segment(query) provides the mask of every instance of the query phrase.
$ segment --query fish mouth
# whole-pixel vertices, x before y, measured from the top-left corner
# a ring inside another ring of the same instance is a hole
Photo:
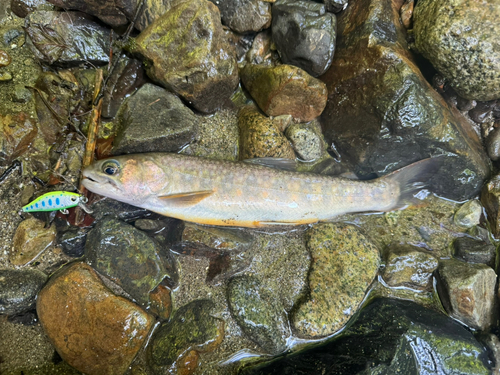
[[[120,190],[117,185],[113,180],[99,176],[89,171],[83,170],[82,174],[83,178],[82,183],[84,187],[91,191],[95,192],[99,194],[103,191],[110,191],[107,189],[111,188],[113,190],[118,192]]]

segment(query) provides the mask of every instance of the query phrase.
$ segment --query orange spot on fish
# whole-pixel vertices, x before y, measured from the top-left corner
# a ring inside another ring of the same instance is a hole
[[[237,189],[236,191],[236,195],[239,197],[240,197],[244,194],[243,193],[241,189]]]
[[[269,194],[268,191],[262,191],[262,197],[264,198],[268,198]]]

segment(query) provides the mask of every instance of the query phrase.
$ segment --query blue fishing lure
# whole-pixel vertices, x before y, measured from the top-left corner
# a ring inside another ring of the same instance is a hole
[[[63,191],[53,191],[55,192],[50,192],[43,195],[34,200],[22,208],[22,212],[45,212],[63,210],[81,205],[87,202],[87,198],[85,196],[75,193]]]

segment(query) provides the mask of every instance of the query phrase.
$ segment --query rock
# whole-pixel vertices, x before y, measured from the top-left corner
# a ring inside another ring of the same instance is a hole
[[[378,249],[352,225],[319,224],[312,227],[307,233],[307,246],[311,254],[312,260],[308,280],[310,292],[309,298],[297,308],[292,318],[292,324],[299,337],[317,338],[329,335],[341,329],[355,312],[362,301],[369,286],[376,276],[380,262]]]
[[[500,8],[496,0],[490,0],[484,3],[480,4],[470,0],[426,0],[417,2],[414,14],[414,26],[415,44],[417,48],[450,83],[460,96],[467,99],[474,99],[483,101],[500,98],[500,42],[497,37],[500,32],[498,21],[500,17]]]
[[[25,312],[33,308],[35,305],[37,295],[48,278],[46,274],[38,270],[26,268],[17,270],[11,269],[0,270],[0,315],[13,315]]]
[[[178,97],[158,86],[151,84],[146,84],[123,103],[116,117],[119,129],[115,138],[112,153],[116,155],[127,153],[158,152],[174,152],[178,151],[193,140],[196,134],[198,120],[191,110],[184,105]]]
[[[0,50],[0,68],[8,66],[11,62],[11,58],[9,54],[5,51],[4,50]]]
[[[316,346],[311,346],[290,355],[270,359],[267,365],[260,363],[257,368],[248,368],[241,372],[242,375],[264,375],[294,374],[299,372],[307,374],[464,374],[486,375],[491,373],[487,350],[474,338],[473,334],[459,323],[441,313],[423,307],[410,301],[382,298],[375,300],[365,307],[352,323],[338,335]]]
[[[224,321],[209,315],[214,307],[214,303],[209,300],[195,300],[177,310],[170,321],[162,324],[154,333],[148,347],[148,356],[150,365],[156,373],[168,373],[177,369],[177,373],[184,374],[178,369],[187,367],[190,361],[194,361],[193,367],[197,366],[199,354],[215,350],[220,344],[224,337]],[[192,372],[186,372],[188,375]]]
[[[460,227],[465,228],[470,228],[479,224],[482,213],[482,207],[479,201],[474,199],[467,202],[460,207],[456,212],[454,216],[454,224]]]
[[[270,3],[258,0],[210,0],[217,6],[221,14],[222,23],[238,33],[256,32],[268,28],[271,24],[271,5]]]
[[[348,0],[322,0],[325,5],[327,11],[329,12],[338,13],[346,9],[348,4]]]
[[[12,251],[9,256],[9,259],[12,264],[16,266],[23,266],[32,262],[36,259],[55,242],[56,234],[56,230],[53,224],[49,228],[45,228],[45,224],[44,222],[33,217],[30,217],[19,224],[14,235]]]
[[[230,29],[224,29],[224,32],[229,43],[235,51],[235,56],[238,63],[243,62],[245,56],[249,49],[251,48],[254,37],[254,33],[244,34],[239,34],[235,32]],[[231,96],[231,102],[234,104],[233,98],[237,95],[236,92]],[[238,86],[237,91],[241,90]]]
[[[94,203],[90,207],[94,212],[92,214],[96,221],[100,221],[107,216],[113,217],[117,219],[129,222],[135,221],[135,220],[150,216],[151,212],[145,209],[131,205],[111,199],[103,199],[99,201]]]
[[[13,160],[17,159],[27,151],[33,143],[38,132],[38,128],[36,124],[36,120],[26,113],[22,112],[18,113],[13,113],[2,116],[0,113],[0,161],[6,160],[9,163]]]
[[[445,154],[444,165],[427,184],[429,190],[441,196],[460,201],[466,200],[477,194],[490,172],[491,164],[484,151],[479,137],[468,121],[457,110],[450,108],[424,78],[408,51],[406,40],[406,31],[399,21],[399,8],[395,3],[387,0],[361,0],[356,5],[348,7],[338,19],[338,36],[336,49],[331,68],[321,78],[327,85],[329,96],[327,105],[321,117],[323,132],[328,145],[334,143],[344,165],[361,177],[374,173],[382,175],[433,155]]]
[[[496,248],[494,245],[469,237],[459,237],[453,242],[454,254],[453,252],[454,257],[468,263],[480,263],[485,264],[493,268],[495,267]]]
[[[494,161],[498,161],[500,158],[500,128],[494,128],[488,135],[485,142],[486,150],[490,159]]]
[[[32,98],[32,94],[30,90],[26,88],[24,84],[18,84],[16,85],[15,85],[14,89],[11,95],[12,101],[18,103],[25,103],[29,102]]]
[[[492,323],[494,308],[496,279],[496,275],[493,269],[483,264],[477,264],[467,263],[454,259],[441,260],[438,272],[438,288],[439,295],[444,307],[450,315],[452,317],[475,329],[484,330],[488,328]]]
[[[270,30],[266,30],[257,34],[254,39],[251,47],[246,56],[246,61],[252,64],[262,64],[266,61],[270,62],[269,58],[271,55],[270,50],[271,52],[272,35]]]
[[[54,6],[45,0],[11,0],[10,4],[12,13],[21,18],[25,18],[29,14],[36,10],[46,10],[50,11],[54,10]]]
[[[240,159],[242,160],[255,158],[270,157],[291,159],[295,159],[295,154],[290,143],[276,125],[271,119],[263,115],[254,106],[247,106],[240,109],[238,116],[238,126],[240,130]]]
[[[141,63],[137,60],[129,58],[124,55],[121,59],[107,82],[107,91],[106,89],[103,96],[102,111],[102,117],[109,118],[114,118],[120,106],[125,99],[145,83],[144,71]]]
[[[180,241],[192,247],[205,248],[216,250],[233,251],[239,252],[248,250],[254,242],[254,237],[249,233],[239,228],[228,228],[204,226],[194,224],[185,222]]]
[[[287,127],[285,134],[292,144],[295,151],[300,159],[307,162],[318,160],[324,156],[327,147],[322,134],[320,125],[316,123],[310,123],[306,124],[293,124]]]
[[[403,25],[407,30],[411,27],[413,11],[414,9],[414,0],[406,0],[402,6],[400,10],[400,15],[401,21]]]
[[[228,43],[222,28],[219,11],[215,5],[206,0],[201,0],[196,2],[184,2],[177,5],[172,8],[146,28],[137,38],[130,50],[141,54],[148,60],[147,73],[151,79],[182,97],[185,101],[198,110],[205,113],[212,113],[225,104],[238,85],[238,73],[234,52]]]
[[[66,9],[77,10],[96,17],[105,23],[113,27],[125,26],[128,22],[128,21],[125,15],[117,6],[118,1],[112,0],[47,0],[51,3],[60,8]]]
[[[166,277],[175,278],[169,271],[172,266],[164,264],[164,259],[161,255],[156,243],[144,233],[130,225],[109,217],[100,220],[88,234],[85,249],[86,262],[99,272],[113,280],[142,305],[147,305],[149,301],[149,293]]]
[[[474,108],[477,104],[478,103],[474,100],[471,100],[463,98],[459,96],[457,96],[457,108],[461,111],[469,111]]]
[[[327,90],[325,85],[317,79],[309,75],[301,69],[290,65],[282,65],[271,67],[247,64],[240,72],[242,81],[245,87],[263,112],[268,116],[291,115],[300,122],[308,122],[319,116],[325,108],[327,96]]]
[[[237,323],[246,335],[267,353],[274,355],[283,352],[286,348],[286,339],[290,334],[284,309],[279,299],[268,289],[263,286],[255,276],[236,276],[229,281],[227,289],[227,299],[230,312]]]
[[[470,118],[475,122],[479,124],[486,122],[491,116],[492,111],[495,107],[497,102],[495,99],[491,101],[483,102],[478,102],[476,106],[468,112]]]
[[[73,367],[89,375],[113,374],[120,375],[124,373],[147,338],[154,323],[153,317],[125,298],[116,296],[103,285],[98,275],[89,266],[82,263],[75,263],[62,269],[52,277],[40,293],[37,302],[37,313],[45,332],[61,357]]]
[[[12,74],[8,72],[0,72],[0,81],[3,82],[7,82],[12,80],[13,78]]]
[[[296,0],[278,0],[272,7],[272,33],[273,39],[282,61],[286,64],[294,65],[304,70],[314,77],[320,76],[327,71],[331,64],[335,49],[336,35],[336,16],[326,12],[325,5],[310,1]]]
[[[161,16],[167,12],[171,7],[184,0],[147,0],[139,14],[135,26],[138,30],[142,31],[149,25]],[[141,4],[142,0],[118,0],[117,3],[118,6],[130,20],[134,18],[137,8]]]
[[[167,287],[160,284],[150,293],[150,311],[157,316],[162,320],[168,320],[171,314],[172,308],[171,290]]]
[[[406,287],[417,290],[429,290],[432,286],[432,273],[438,266],[438,260],[429,251],[425,251],[418,247],[411,245],[394,245],[386,249],[384,259],[386,265],[383,271],[382,276],[385,282],[391,287]]]
[[[29,41],[28,45],[36,57],[44,63],[62,65],[76,65],[84,63],[90,63],[94,65],[103,65],[109,63],[109,57],[111,34],[110,30],[92,21],[86,14],[79,12],[36,11],[26,16],[25,29]]]
[[[84,255],[85,249],[85,245],[87,237],[88,230],[83,228],[73,227],[68,230],[58,234],[58,243],[61,248],[65,254],[71,257],[80,257]]]
[[[485,184],[482,190],[480,199],[482,204],[485,209],[488,222],[489,222],[492,233],[496,236],[500,233],[500,214],[499,210],[500,204],[500,175],[495,175],[489,182]]]

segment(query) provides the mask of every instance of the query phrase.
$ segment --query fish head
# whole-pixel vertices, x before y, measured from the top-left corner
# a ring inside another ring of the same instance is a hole
[[[157,190],[163,187],[159,182],[164,181],[161,169],[157,166],[149,161],[138,155],[125,155],[98,161],[83,170],[83,186],[92,192],[124,202],[134,205],[140,205],[151,197],[158,194]]]

